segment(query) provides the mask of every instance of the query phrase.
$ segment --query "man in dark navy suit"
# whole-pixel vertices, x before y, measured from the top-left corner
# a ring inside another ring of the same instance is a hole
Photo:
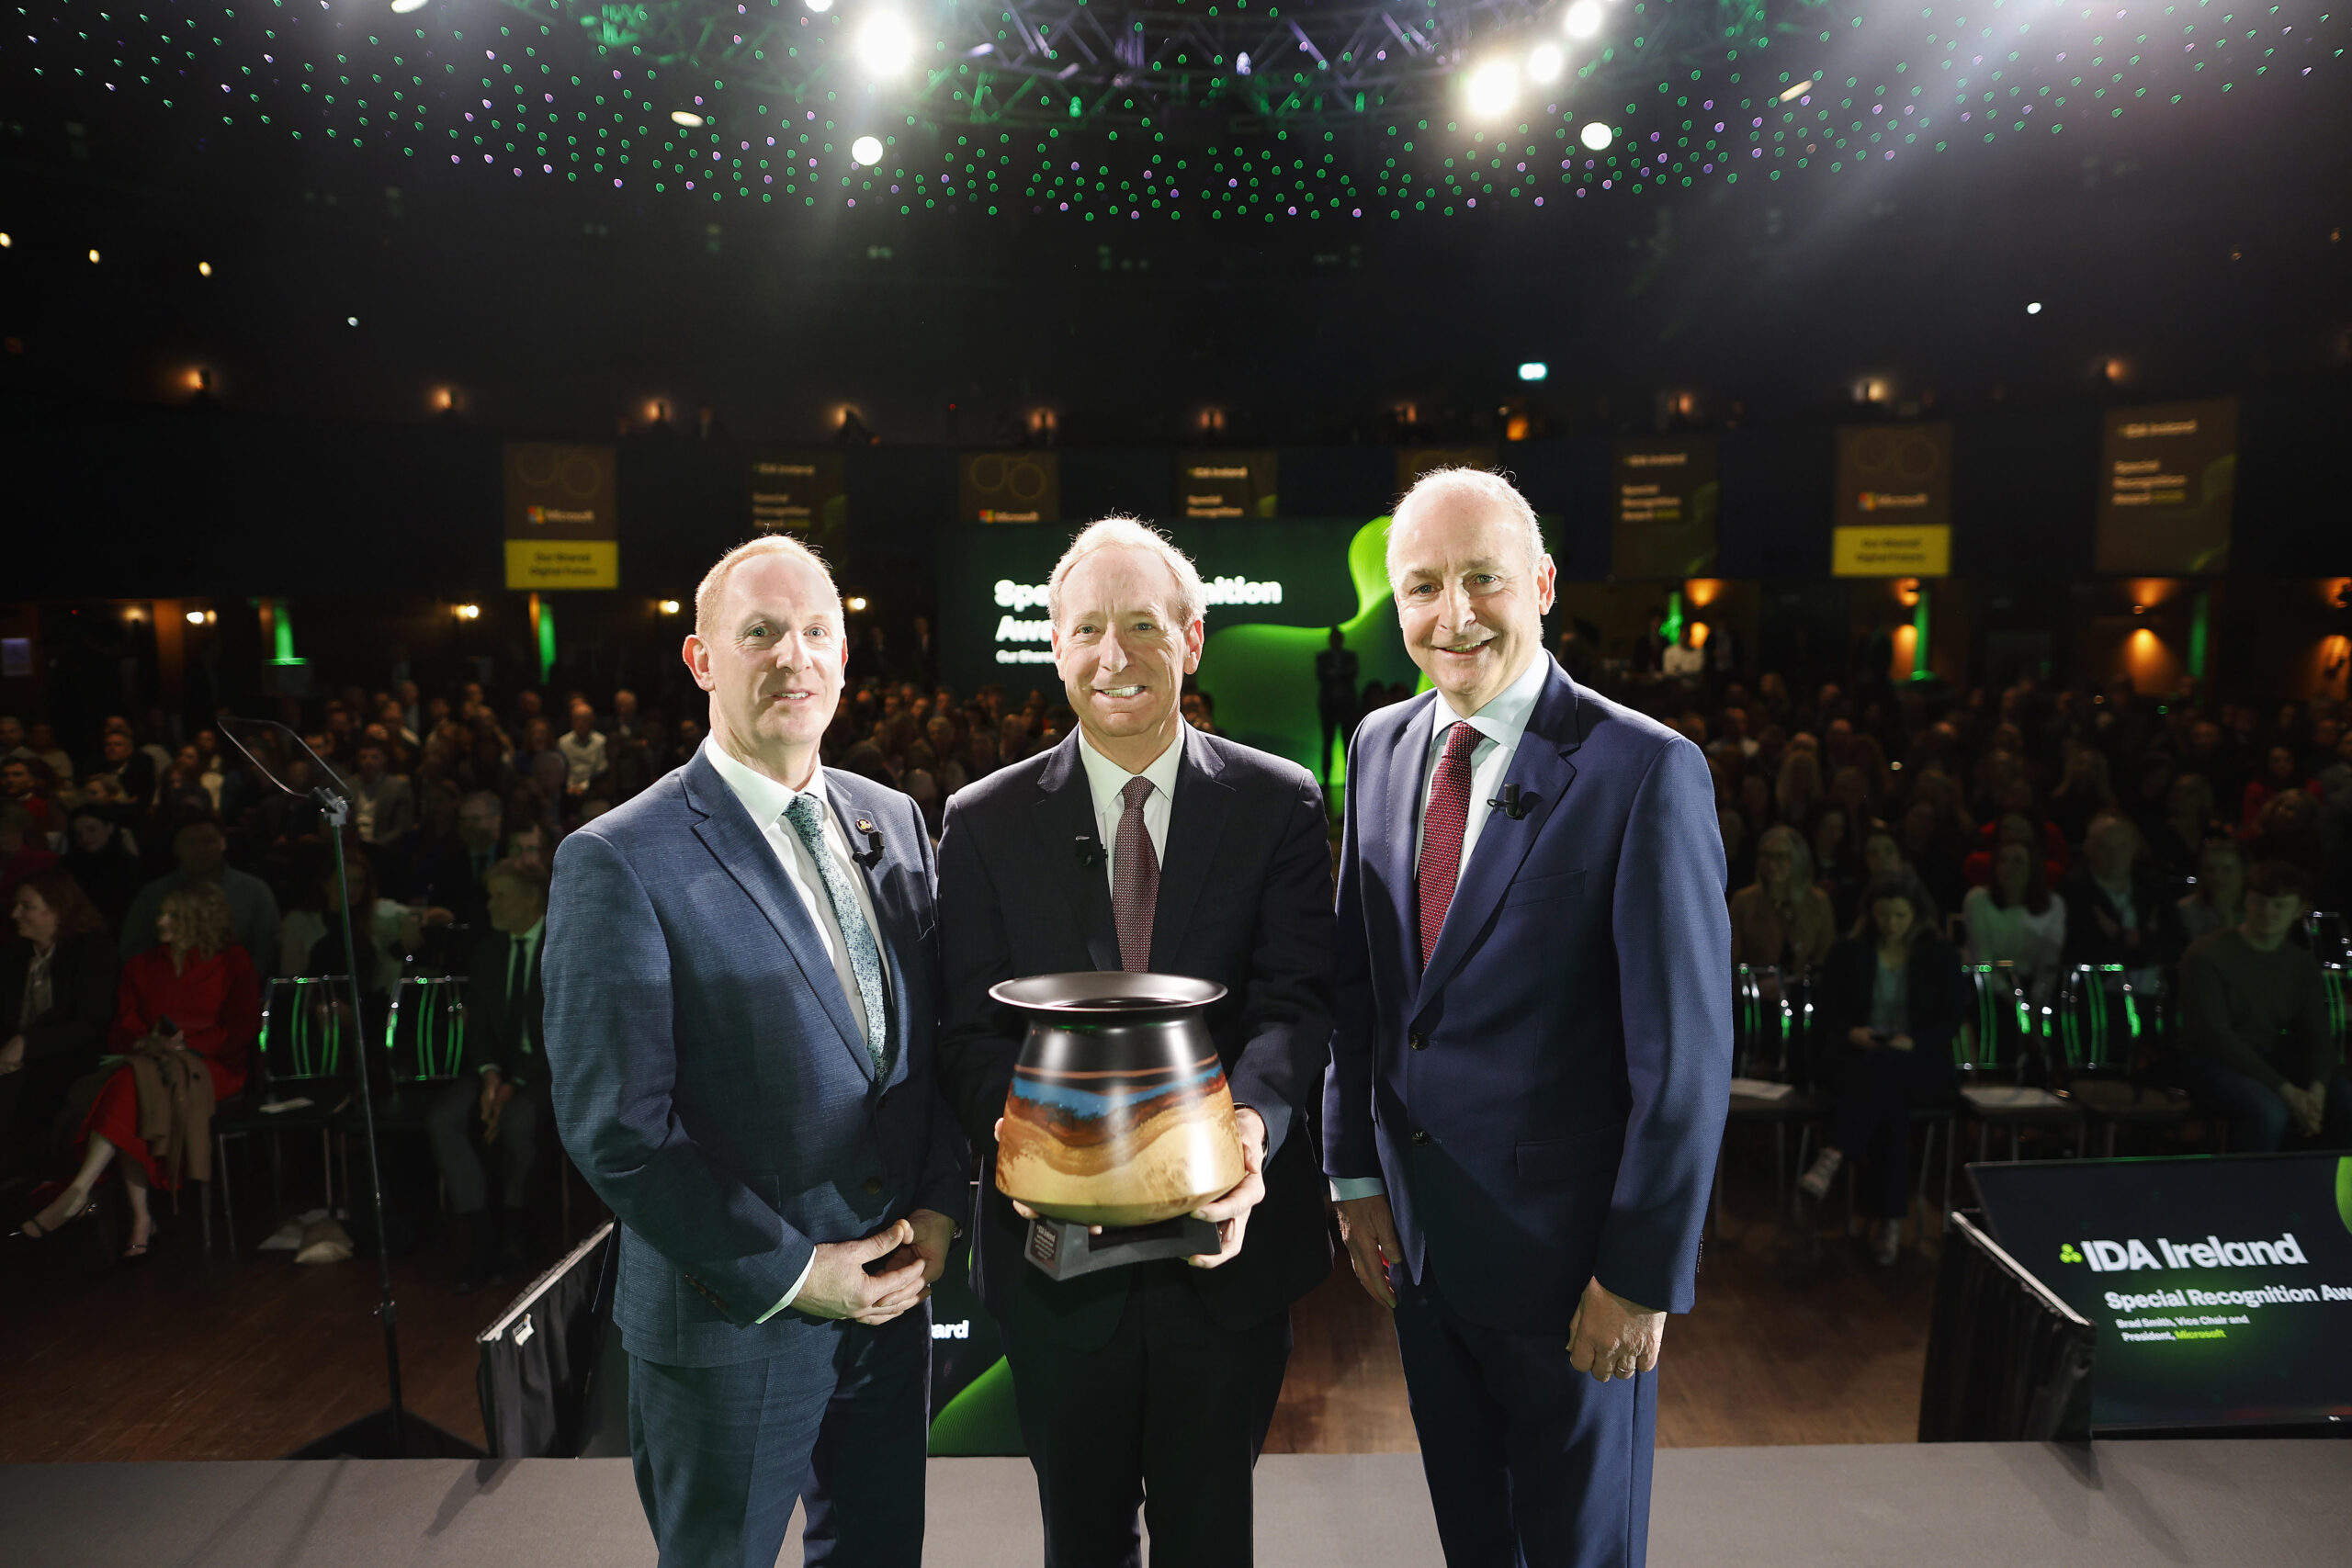
[[[1452,468],[1427,475],[1398,505],[1387,536],[1388,570],[1407,648],[1437,689],[1367,718],[1351,753],[1339,904],[1338,1010],[1326,1096],[1325,1159],[1352,1264],[1366,1291],[1392,1309],[1440,1534],[1451,1568],[1635,1567],[1645,1557],[1656,1409],[1655,1369],[1666,1314],[1690,1308],[1700,1233],[1728,1100],[1731,1049],[1728,912],[1710,773],[1698,749],[1668,729],[1578,686],[1543,651],[1541,616],[1553,604],[1554,573],[1532,508],[1504,479]]]
[[[1291,1343],[1288,1306],[1329,1275],[1331,1261],[1310,1118],[1329,1046],[1331,897],[1326,815],[1319,788],[1303,768],[1186,725],[1178,700],[1203,647],[1203,587],[1190,559],[1140,523],[1112,518],[1084,531],[1055,570],[1048,588],[1056,661],[1080,727],[1058,746],[958,791],[949,804],[940,868],[944,1004],[940,1073],[975,1147],[991,1156],[1023,1030],[986,992],[995,982],[1043,973],[1128,969],[1195,976],[1227,987],[1207,1020],[1239,1111],[1247,1174],[1236,1189],[1196,1212],[1220,1225],[1219,1252],[1053,1280],[1023,1259],[1027,1224],[982,1168],[975,1253],[978,1291],[1001,1325],[1025,1443],[1038,1480],[1048,1568],[1099,1568],[1138,1562],[1137,1505],[1146,1507],[1155,1568],[1248,1564],[1252,1553],[1252,1468],[1277,1404]]]
[[[966,1196],[965,1161],[933,1078],[934,966],[933,852],[915,804],[902,794],[819,765],[819,744],[842,692],[844,642],[838,593],[820,559],[796,541],[773,536],[729,551],[703,581],[684,656],[710,701],[710,736],[685,766],[571,835],[558,853],[545,942],[546,1044],[560,1132],[577,1167],[623,1224],[616,1316],[629,1359],[629,1429],[639,1490],[665,1568],[773,1568],[797,1498],[805,1501],[807,1562],[918,1568],[922,1553],[930,1348],[928,1286],[942,1271]]]

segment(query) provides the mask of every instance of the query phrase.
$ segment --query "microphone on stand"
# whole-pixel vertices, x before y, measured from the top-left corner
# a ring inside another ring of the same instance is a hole
[[[1531,802],[1522,800],[1521,787],[1513,783],[1502,785],[1499,796],[1487,801],[1488,807],[1500,809],[1507,818],[1514,821],[1523,819],[1532,808]]]

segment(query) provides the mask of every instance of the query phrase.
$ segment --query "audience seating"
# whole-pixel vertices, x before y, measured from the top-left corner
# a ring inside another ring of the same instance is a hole
[[[349,976],[303,976],[272,979],[265,987],[261,1032],[255,1047],[255,1065],[244,1093],[215,1115],[216,1166],[231,1258],[237,1253],[233,1197],[227,1164],[228,1141],[266,1134],[271,1151],[273,1214],[284,1213],[281,1139],[286,1134],[316,1132],[321,1137],[325,1207],[334,1207],[334,1139],[341,1110],[353,1096],[354,1085],[345,1060],[345,1042],[353,1039]],[[205,1213],[206,1240],[209,1247],[209,1202]]]

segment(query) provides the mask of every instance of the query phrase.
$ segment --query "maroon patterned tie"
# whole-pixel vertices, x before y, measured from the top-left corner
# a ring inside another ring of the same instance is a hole
[[[1144,819],[1144,806],[1155,787],[1148,779],[1139,775],[1131,778],[1122,790],[1123,812],[1117,828],[1114,873],[1114,914],[1124,971],[1136,972],[1149,969],[1153,922],[1159,881],[1159,863]]]
[[[1469,804],[1471,767],[1469,759],[1482,737],[1467,721],[1452,725],[1430,789],[1417,873],[1421,964],[1425,970],[1437,943],[1457,884]]]

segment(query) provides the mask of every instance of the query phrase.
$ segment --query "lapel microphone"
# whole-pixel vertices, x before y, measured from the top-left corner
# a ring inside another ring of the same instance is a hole
[[[1522,799],[1521,788],[1517,784],[1502,784],[1499,797],[1490,799],[1486,803],[1491,808],[1499,808],[1508,818],[1515,821],[1523,819],[1532,808],[1531,802]]]
[[[1102,857],[1102,851],[1093,836],[1089,834],[1080,834],[1075,837],[1074,845],[1077,863],[1081,867],[1090,866]]]
[[[853,856],[862,865],[870,869],[878,863],[884,852],[884,841],[882,832],[870,818],[860,816],[855,818],[854,826],[866,840],[865,852]]]

